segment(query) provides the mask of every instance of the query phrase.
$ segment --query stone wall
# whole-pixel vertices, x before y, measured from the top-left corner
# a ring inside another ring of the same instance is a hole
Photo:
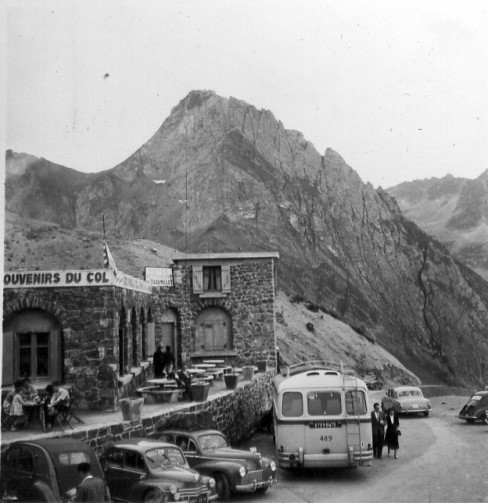
[[[53,432],[41,435],[51,438],[67,436],[88,442],[99,454],[108,443],[127,438],[144,436],[154,431],[156,424],[162,419],[166,419],[178,413],[187,412],[209,414],[212,418],[213,428],[222,431],[232,444],[251,435],[272,405],[270,391],[270,382],[275,372],[271,371],[256,376],[249,383],[241,384],[235,391],[226,391],[210,396],[206,402],[198,403],[194,402],[175,404],[172,408],[167,408],[162,412],[157,412],[146,416],[143,409],[142,419],[131,421],[121,421],[121,413],[114,413],[114,420],[107,420],[102,424],[87,426],[71,431],[67,430],[65,434],[60,431],[57,435]]]

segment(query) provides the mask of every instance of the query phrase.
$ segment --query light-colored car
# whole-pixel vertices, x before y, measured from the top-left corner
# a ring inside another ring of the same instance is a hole
[[[429,415],[431,408],[430,401],[424,397],[420,388],[411,386],[404,386],[391,389],[388,390],[386,395],[382,400],[382,408],[386,413],[392,406],[397,414],[420,414],[425,416]]]

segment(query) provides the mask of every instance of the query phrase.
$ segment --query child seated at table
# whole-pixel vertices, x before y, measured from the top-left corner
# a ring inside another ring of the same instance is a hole
[[[19,426],[25,424],[25,416],[23,406],[26,403],[22,397],[21,392],[23,387],[23,383],[17,382],[15,385],[14,393],[10,407],[9,415],[12,421],[11,426],[11,431],[16,431],[18,425]]]
[[[37,391],[31,383],[30,378],[26,377],[22,380],[23,384],[21,392],[22,397],[24,400],[39,401],[39,396]]]
[[[58,412],[64,411],[67,412],[69,407],[70,396],[68,390],[62,387],[58,381],[54,381],[52,385],[54,392],[49,404],[48,409],[48,414],[47,418],[52,418],[53,421],[47,420],[47,426],[51,430],[54,419]]]
[[[187,395],[189,400],[192,401],[191,384],[192,377],[187,369],[187,365],[183,363],[180,370],[175,377],[178,385],[185,389]]]

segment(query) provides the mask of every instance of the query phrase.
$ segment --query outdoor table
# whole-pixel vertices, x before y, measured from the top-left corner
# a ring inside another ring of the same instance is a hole
[[[177,384],[176,380],[171,379],[159,378],[161,379],[155,378],[157,379],[153,379],[147,380],[148,385],[149,384],[153,384],[157,385],[162,388],[167,387],[171,387]]]
[[[193,364],[194,369],[195,368],[206,369],[215,368],[216,366],[215,364],[207,363],[202,363],[200,364]]]
[[[220,368],[222,369],[224,373],[225,374],[223,375],[232,373],[232,367],[230,366],[225,366]]]
[[[203,360],[202,364],[213,364],[218,365],[225,364],[225,360],[222,360],[217,359],[213,360]]]
[[[189,373],[193,376],[194,375],[199,376],[197,375],[202,375],[206,372],[205,371],[204,369],[188,368],[187,371]]]

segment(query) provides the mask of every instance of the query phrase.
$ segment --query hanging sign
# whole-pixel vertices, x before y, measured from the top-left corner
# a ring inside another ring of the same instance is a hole
[[[174,285],[173,280],[173,272],[172,268],[161,268],[145,267],[145,280],[153,286],[160,287],[171,287]]]

